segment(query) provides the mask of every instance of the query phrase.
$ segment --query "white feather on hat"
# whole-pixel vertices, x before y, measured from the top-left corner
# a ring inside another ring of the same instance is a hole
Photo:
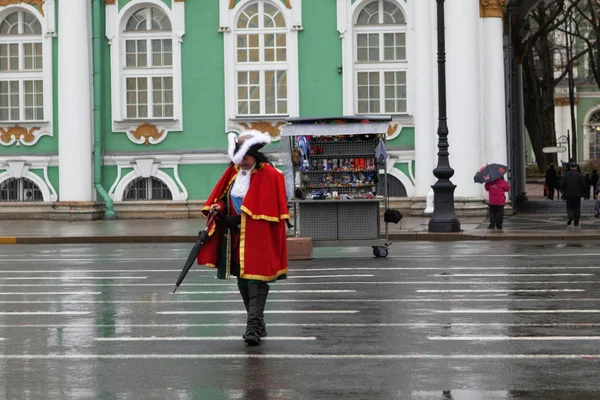
[[[259,150],[267,144],[271,143],[271,139],[270,136],[259,131],[255,130],[248,130],[238,136],[233,132],[228,133],[228,155],[231,161],[235,164],[240,164],[245,156],[251,148],[255,151]]]

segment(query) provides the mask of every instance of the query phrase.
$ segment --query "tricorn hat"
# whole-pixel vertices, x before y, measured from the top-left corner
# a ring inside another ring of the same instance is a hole
[[[269,135],[261,133],[260,131],[254,130],[248,130],[238,136],[235,132],[228,132],[228,155],[231,161],[235,164],[240,164],[246,155],[253,155],[261,149],[267,144],[271,143],[271,139]]]

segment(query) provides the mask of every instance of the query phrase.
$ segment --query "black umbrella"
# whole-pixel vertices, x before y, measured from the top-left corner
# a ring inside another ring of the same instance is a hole
[[[212,214],[207,221],[206,226],[203,230],[199,232],[197,240],[190,253],[178,278],[174,289],[171,295],[173,295],[184,279],[192,266],[195,262],[202,246],[209,238],[208,230],[209,226],[213,219]]]
[[[480,168],[477,172],[474,177],[474,183],[481,183],[492,182],[504,176],[508,169],[506,166],[499,164],[487,164]]]

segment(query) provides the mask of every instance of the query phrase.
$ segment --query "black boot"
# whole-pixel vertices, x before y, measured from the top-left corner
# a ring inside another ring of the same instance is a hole
[[[263,337],[267,336],[266,324],[264,320],[264,311],[269,291],[269,285],[266,283],[262,283],[264,284],[259,285],[259,308],[261,327],[260,336]]]
[[[248,314],[249,308],[249,303],[248,284],[248,280],[242,280],[238,278],[237,282],[239,291],[242,297],[247,312]],[[261,312],[261,324],[260,337],[264,337],[268,335],[267,334],[266,327],[264,321],[264,317]],[[267,284],[266,292],[268,293],[269,288]],[[245,340],[245,333],[243,337]],[[264,305],[263,308],[264,311]]]
[[[249,346],[256,346],[260,345],[261,315],[262,315],[260,305],[259,287],[267,284],[262,282],[260,283],[248,283],[248,320],[246,323],[246,332],[244,335],[244,339]]]
[[[249,303],[248,286],[248,282],[246,281],[241,280],[238,278],[237,282],[238,288],[243,300],[245,307],[245,308],[248,313],[249,307]]]

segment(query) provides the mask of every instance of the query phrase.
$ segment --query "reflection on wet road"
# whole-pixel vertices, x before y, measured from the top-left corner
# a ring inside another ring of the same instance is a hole
[[[170,295],[189,245],[136,245],[4,246],[0,255],[0,399],[456,399],[600,399],[600,262],[600,243],[551,244],[502,242],[414,243],[395,244],[388,259],[372,259],[370,249],[316,249],[315,260],[290,263],[290,279],[272,285],[265,315],[269,334],[259,348],[246,348],[241,336],[245,327],[245,310],[234,281],[217,281],[213,270],[197,268],[191,271],[175,296]]]

